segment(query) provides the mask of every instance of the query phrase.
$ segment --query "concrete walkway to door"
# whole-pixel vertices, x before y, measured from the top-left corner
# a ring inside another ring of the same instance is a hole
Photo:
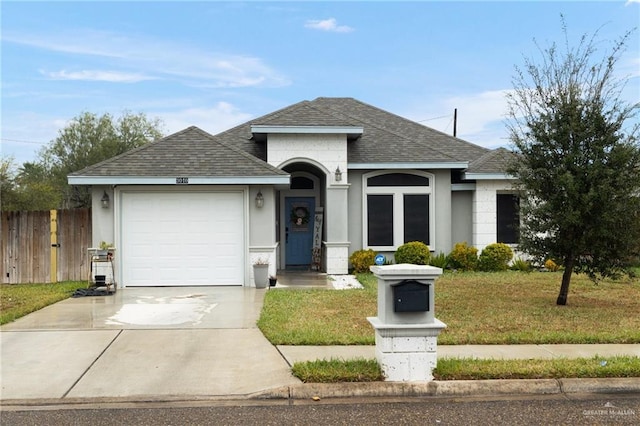
[[[287,362],[256,327],[266,290],[236,287],[176,287],[172,288],[121,288],[115,295],[67,299],[0,327],[0,354],[1,400],[46,399],[160,397],[202,397],[244,395],[272,388],[300,383],[291,373]]]

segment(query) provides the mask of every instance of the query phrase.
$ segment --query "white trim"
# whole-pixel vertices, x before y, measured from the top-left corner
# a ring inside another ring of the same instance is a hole
[[[350,241],[342,242],[334,242],[324,241],[321,243],[327,247],[347,247],[351,245]]]
[[[468,167],[468,162],[465,161],[461,162],[430,162],[384,163],[348,163],[348,169],[426,169],[463,169]]]
[[[464,172],[464,179],[473,180],[515,180],[515,177],[504,173],[472,173]]]
[[[476,184],[474,183],[457,183],[455,184],[451,184],[451,191],[467,191],[471,190],[472,191],[476,189]]]
[[[260,184],[289,185],[289,175],[285,176],[242,176],[220,177],[197,177],[185,176],[188,180],[189,184],[176,184],[177,177],[155,177],[125,176],[68,176],[68,182],[71,185],[170,185],[179,187],[183,187],[193,185],[222,185],[239,184],[243,185]]]
[[[251,132],[255,133],[292,134],[363,134],[363,127],[359,126],[289,126],[267,125],[251,125]]]
[[[398,199],[406,194],[420,194],[429,195],[429,248],[435,247],[435,225],[436,221],[435,208],[435,174],[417,170],[403,170],[401,173],[421,176],[429,179],[429,186],[389,186],[385,187],[381,186],[371,187],[367,187],[367,180],[372,177],[399,172],[379,171],[368,172],[362,175],[362,229],[363,247],[379,251],[395,251],[400,245],[404,244],[404,203],[402,199],[398,203]],[[377,246],[369,245],[368,237],[367,198],[368,194],[393,195],[393,240],[394,246]]]

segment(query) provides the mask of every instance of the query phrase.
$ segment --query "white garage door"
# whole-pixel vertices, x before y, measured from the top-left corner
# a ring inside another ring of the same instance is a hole
[[[203,285],[242,285],[244,280],[244,197],[241,191],[235,192],[181,193],[165,192],[123,193],[121,211],[122,249],[121,256],[123,285],[128,286],[180,286]]]

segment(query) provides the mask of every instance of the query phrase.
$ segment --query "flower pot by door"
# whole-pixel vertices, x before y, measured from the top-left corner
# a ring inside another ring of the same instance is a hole
[[[267,288],[269,281],[269,274],[268,276],[269,268],[269,264],[257,264],[253,265],[254,275],[254,282],[256,288]]]

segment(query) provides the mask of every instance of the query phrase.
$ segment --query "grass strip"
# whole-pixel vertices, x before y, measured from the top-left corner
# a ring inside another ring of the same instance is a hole
[[[470,359],[449,358],[439,359],[437,367],[433,372],[435,380],[470,380],[493,379],[540,379],[563,378],[603,378],[640,377],[640,358],[628,356],[602,357],[597,356],[590,358],[581,358],[571,359],[563,358],[544,360],[540,359],[518,360]]]
[[[376,360],[362,359],[343,360],[332,358],[320,360],[294,363],[292,370],[293,375],[306,383],[327,383],[350,382],[365,382],[380,381],[384,380],[384,376],[380,367]]]
[[[70,281],[66,282],[41,284],[0,284],[0,325],[13,321],[21,317],[71,296],[76,289],[81,288],[86,288],[87,284],[86,281]]]
[[[543,379],[566,378],[613,378],[640,377],[640,358],[629,356],[597,357],[570,359],[566,358],[522,360],[506,360],[458,358],[439,358],[437,368],[433,370],[434,380],[473,380],[496,379]],[[293,367],[293,374],[306,383],[372,382],[384,380],[382,371],[376,360],[357,359],[353,360],[330,359],[295,363]]]

